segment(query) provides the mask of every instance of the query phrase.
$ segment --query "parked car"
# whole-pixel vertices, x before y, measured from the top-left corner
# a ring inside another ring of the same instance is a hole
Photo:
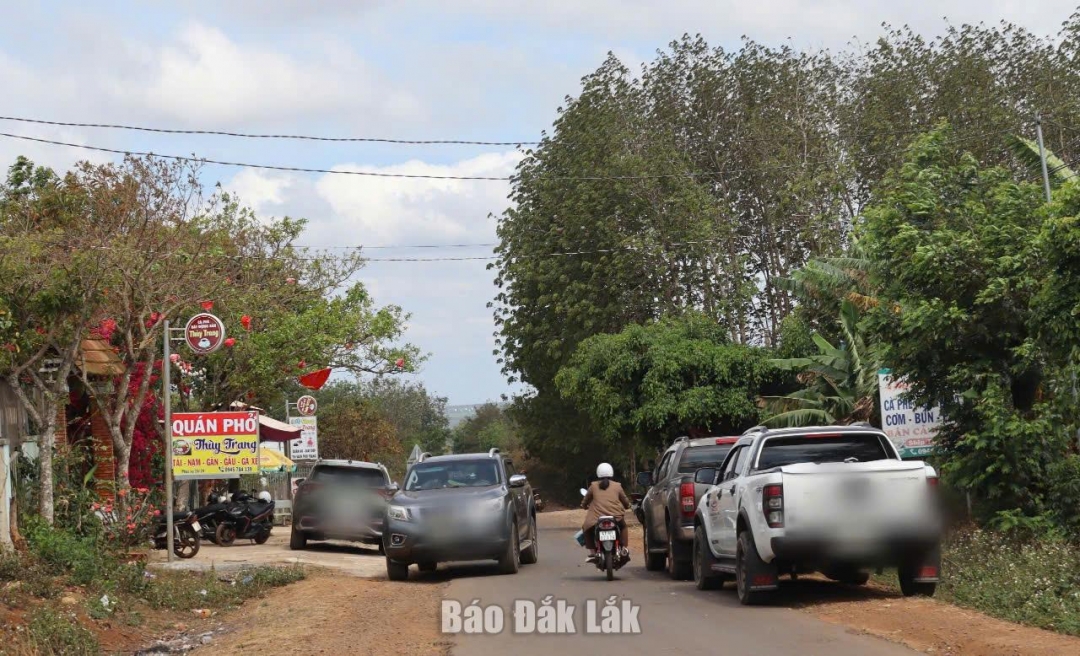
[[[421,572],[435,571],[440,562],[457,561],[497,560],[501,573],[517,573],[520,564],[532,564],[538,561],[538,536],[533,492],[525,476],[514,473],[513,465],[494,449],[486,454],[465,454],[430,457],[425,454],[409,470],[402,490],[395,494],[388,505],[383,545],[385,551],[388,577],[392,580],[407,580],[410,564],[417,564]]]
[[[668,574],[675,579],[688,579],[691,575],[694,516],[698,502],[709,486],[694,483],[694,472],[703,467],[719,467],[739,437],[715,437],[692,439],[683,437],[676,440],[667,450],[654,471],[639,473],[637,483],[648,489],[636,513],[644,528],[644,556],[646,568],[651,571],[659,571],[667,565]]]
[[[384,516],[387,501],[396,489],[385,466],[377,463],[347,460],[319,460],[313,467],[309,475],[298,488],[293,501],[290,547],[295,550],[305,549],[309,541],[328,540],[352,541],[381,547]]]
[[[762,603],[778,586],[778,576],[817,571],[837,581],[858,585],[868,582],[870,568],[898,567],[900,587],[905,595],[933,595],[939,577],[941,520],[936,498],[937,472],[924,462],[902,461],[892,443],[882,431],[866,426],[754,429],[738,440],[720,469],[704,468],[696,473],[697,482],[712,484],[699,504],[695,518],[694,579],[700,589],[716,587],[725,580],[734,578],[741,604]]]

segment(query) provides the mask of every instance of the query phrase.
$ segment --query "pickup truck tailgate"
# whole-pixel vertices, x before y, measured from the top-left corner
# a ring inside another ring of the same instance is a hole
[[[785,528],[789,534],[814,534],[839,540],[852,539],[871,539],[931,529],[937,525],[924,463],[893,460],[853,463],[794,464],[781,467]]]

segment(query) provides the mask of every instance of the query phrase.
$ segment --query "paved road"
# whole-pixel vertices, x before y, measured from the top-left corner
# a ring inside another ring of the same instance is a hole
[[[458,636],[454,650],[455,656],[525,655],[568,656],[579,654],[615,654],[619,656],[669,654],[791,654],[799,656],[911,656],[914,652],[900,646],[824,623],[792,607],[824,596],[833,600],[866,594],[829,583],[802,580],[784,587],[776,604],[768,607],[744,607],[739,604],[730,583],[721,591],[698,592],[691,582],[672,582],[664,574],[644,571],[639,551],[613,582],[607,582],[593,565],[583,565],[584,551],[572,542],[572,531],[544,525],[542,514],[540,563],[523,567],[516,576],[499,576],[487,565],[455,565],[435,576],[452,581],[445,597],[467,604],[474,599],[504,607],[507,625],[502,634]],[[575,635],[520,635],[513,633],[511,611],[515,599],[539,600],[550,594],[578,607]],[[602,601],[614,593],[640,605],[640,635],[584,635],[584,606],[589,599]]]

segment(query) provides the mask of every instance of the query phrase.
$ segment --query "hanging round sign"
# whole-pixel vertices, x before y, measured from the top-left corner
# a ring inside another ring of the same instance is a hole
[[[225,326],[219,318],[209,313],[202,313],[194,316],[187,322],[184,334],[187,345],[195,354],[206,355],[218,350],[224,343],[226,336]]]
[[[317,409],[317,400],[312,396],[306,395],[299,398],[296,403],[296,407],[299,414],[303,416],[315,416]]]

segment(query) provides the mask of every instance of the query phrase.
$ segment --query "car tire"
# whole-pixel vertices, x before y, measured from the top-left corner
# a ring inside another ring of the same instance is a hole
[[[738,534],[736,557],[736,585],[739,602],[743,605],[758,605],[769,599],[770,591],[751,591],[750,586],[754,573],[763,571],[767,569],[767,565],[761,560],[756,548],[752,535],[748,529]]]
[[[933,597],[936,591],[937,582],[919,582],[915,580],[918,576],[920,564],[906,564],[898,567],[898,579],[902,594],[906,597],[918,596],[927,597]],[[932,562],[940,569],[940,553],[936,548],[930,555]]]
[[[409,565],[405,563],[396,562],[387,557],[386,561],[387,575],[389,580],[394,581],[404,581],[408,580],[409,574]]]
[[[304,550],[307,545],[307,536],[303,532],[299,531],[294,527],[291,532],[290,539],[290,550]]]
[[[681,560],[676,557],[675,535],[675,529],[669,526],[668,533],[668,547],[666,556],[667,562],[667,570],[670,577],[674,580],[686,580],[692,578],[692,562]]]
[[[420,572],[425,573],[433,573],[437,571],[438,567],[438,562],[423,562],[418,564],[418,568]]]
[[[705,532],[703,526],[699,525],[695,528],[695,537],[693,545],[693,576],[696,588],[700,590],[714,590],[723,587],[723,579],[722,575],[715,574],[712,569],[715,559],[709,549]]]
[[[499,559],[499,571],[503,574],[516,574],[519,570],[521,558],[519,547],[519,538],[517,525],[515,521],[511,526],[510,539],[508,540],[506,549]]]
[[[647,521],[643,522],[644,544],[644,549],[643,549],[646,571],[660,571],[664,569],[666,557],[665,553],[651,553],[651,541],[648,527],[649,525]]]
[[[522,564],[537,564],[539,552],[538,550],[538,534],[536,518],[533,516],[530,521],[530,546],[521,552],[520,560]]]

